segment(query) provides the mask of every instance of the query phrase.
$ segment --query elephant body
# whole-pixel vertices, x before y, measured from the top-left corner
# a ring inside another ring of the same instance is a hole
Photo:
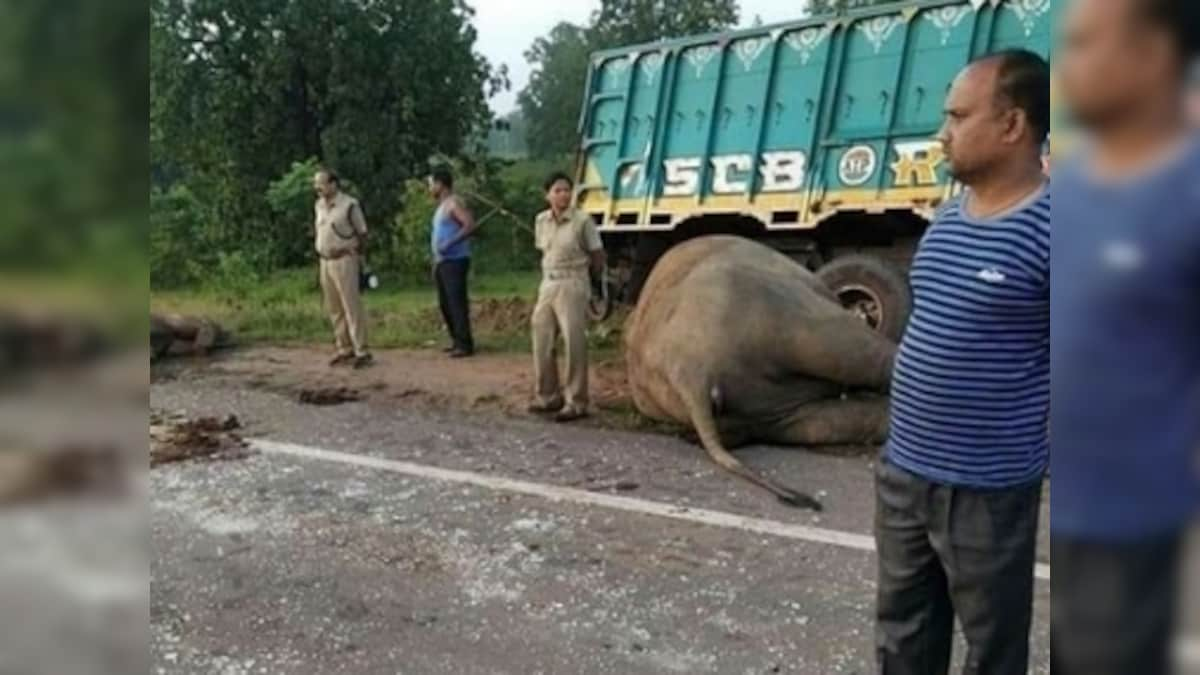
[[[726,449],[751,442],[796,445],[881,443],[887,432],[887,402],[883,396],[858,397],[857,392],[885,392],[889,384],[896,346],[841,307],[834,295],[811,272],[775,250],[741,237],[713,236],[691,240],[668,251],[652,271],[625,332],[626,361],[635,405],[645,416],[692,425],[709,455],[721,466],[772,491],[786,503],[820,509],[813,498],[777,484],[745,467]]]

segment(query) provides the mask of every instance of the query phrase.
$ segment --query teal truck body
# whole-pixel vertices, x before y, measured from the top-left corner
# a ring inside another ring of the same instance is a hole
[[[933,138],[941,123],[944,99],[955,75],[974,57],[1009,48],[1026,48],[1049,58],[1055,20],[1063,0],[917,0],[720,34],[705,35],[594,53],[579,128],[576,203],[598,223],[614,264],[613,277],[631,300],[653,261],[673,243],[701,234],[734,233],[767,241],[816,270],[854,253],[859,264],[841,263],[841,275],[878,297],[843,297],[878,324],[883,304],[904,302],[877,296],[908,292],[880,287],[888,267],[902,270],[929,217],[957,188],[948,176],[942,151]]]

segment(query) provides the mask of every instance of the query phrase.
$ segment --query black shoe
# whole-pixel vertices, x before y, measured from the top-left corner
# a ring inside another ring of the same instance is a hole
[[[449,354],[450,358],[455,359],[467,358],[473,356],[474,353],[473,350],[459,349],[455,348]]]
[[[549,404],[544,404],[534,403],[528,406],[527,411],[532,414],[542,415],[549,414],[554,414],[560,412],[565,404],[561,401],[560,401]]]
[[[328,363],[331,368],[348,364],[355,360],[354,354],[350,353],[343,354],[339,354],[332,358]]]
[[[588,414],[585,410],[573,409],[567,408],[569,409],[564,409],[555,415],[555,421],[559,423],[567,423],[586,418]]]
[[[365,354],[360,356],[354,357],[353,364],[353,368],[356,370],[364,369],[372,365],[374,361],[372,355],[368,354]]]

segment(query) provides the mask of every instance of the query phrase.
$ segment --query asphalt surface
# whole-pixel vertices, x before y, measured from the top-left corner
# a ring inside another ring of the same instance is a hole
[[[171,464],[152,471],[151,658],[158,673],[384,673],[423,674],[872,673],[873,554],[864,551],[415,477],[338,462],[260,453],[244,460]],[[151,408],[195,416],[236,414],[246,425],[246,436],[558,486],[604,490],[652,501],[863,534],[871,533],[873,453],[838,456],[784,448],[747,448],[744,460],[787,484],[818,494],[827,508],[822,514],[793,510],[711,466],[699,448],[671,437],[549,425],[533,420],[410,409],[370,401],[320,408],[299,404],[286,396],[204,378],[157,383],[151,389]],[[1037,582],[1031,672],[1048,673],[1049,582]],[[1042,522],[1048,522],[1048,487]]]

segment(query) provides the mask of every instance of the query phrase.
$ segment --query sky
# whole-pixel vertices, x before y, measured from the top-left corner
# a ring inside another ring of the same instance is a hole
[[[499,114],[505,114],[516,108],[516,95],[528,83],[530,67],[524,58],[524,53],[536,38],[546,34],[556,24],[563,21],[584,24],[599,5],[599,0],[473,0],[476,11],[475,23],[478,33],[477,49],[495,65],[507,64],[513,87],[510,91],[501,93],[491,100],[491,107]],[[741,0],[741,21],[743,26],[751,26],[757,14],[767,24],[799,18],[802,0]]]

